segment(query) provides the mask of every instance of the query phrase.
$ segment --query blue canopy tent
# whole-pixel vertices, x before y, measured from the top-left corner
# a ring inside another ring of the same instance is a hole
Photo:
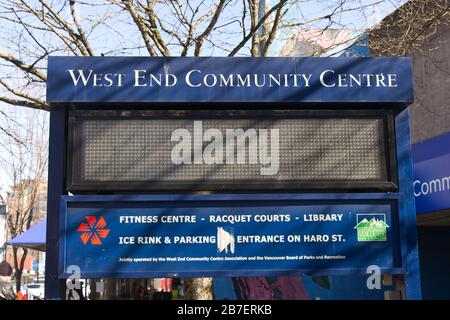
[[[46,220],[44,220],[32,226],[31,228],[14,238],[9,241],[8,244],[14,246],[18,246],[43,251],[45,251],[46,245]]]

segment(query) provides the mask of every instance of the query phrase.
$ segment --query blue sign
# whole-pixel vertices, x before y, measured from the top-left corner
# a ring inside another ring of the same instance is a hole
[[[414,145],[412,147],[414,163],[414,194],[416,202],[416,208],[417,214],[436,211],[450,208],[450,133],[442,135]]]
[[[52,103],[61,102],[79,103],[88,102],[149,102],[153,103],[172,102],[246,102],[347,103],[393,103],[401,105],[412,103],[413,99],[411,58],[364,58],[360,57],[350,58],[228,58],[224,57],[202,58],[179,57],[175,58],[133,57],[61,57],[49,57],[47,91],[47,101]]]
[[[417,213],[422,213],[442,210],[450,208],[450,154],[441,156],[420,162],[414,164],[414,194],[416,201],[416,209]]]
[[[450,208],[450,153],[436,158],[420,162],[414,164],[414,194],[416,202],[416,213],[423,213],[447,209]]]
[[[313,204],[309,201],[198,201],[128,202],[122,200],[106,203],[91,201],[69,202],[71,197],[64,197],[63,202],[62,238],[60,245],[61,253],[60,276],[67,277],[67,266],[75,265],[80,267],[82,277],[176,277],[207,276],[235,276],[301,274],[335,274],[357,272],[365,272],[369,265],[378,265],[384,273],[399,273],[401,266],[398,217],[392,202],[386,200],[361,202],[323,201],[319,204]]]

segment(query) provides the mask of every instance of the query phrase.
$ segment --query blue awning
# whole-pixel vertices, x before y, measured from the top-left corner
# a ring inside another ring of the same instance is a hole
[[[34,225],[29,229],[16,237],[8,241],[9,245],[24,247],[37,250],[45,251],[46,245],[46,220],[44,220]]]

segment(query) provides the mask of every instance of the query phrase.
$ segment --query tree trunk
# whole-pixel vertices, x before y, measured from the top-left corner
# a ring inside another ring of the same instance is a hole
[[[23,252],[22,256],[19,263],[19,248],[14,246],[13,245],[13,249],[14,269],[14,276],[15,280],[16,292],[19,292],[21,289],[22,279],[21,279],[23,272],[24,263],[28,252],[28,250],[22,248]]]
[[[15,280],[16,292],[19,292],[21,289],[21,281],[22,271],[17,269],[16,268],[15,276]]]
[[[184,281],[185,295],[185,299],[190,300],[213,300],[213,285],[212,278],[186,278]]]
[[[88,298],[91,300],[100,300],[100,298],[101,296],[99,292],[97,292],[97,282],[99,282],[102,280],[100,279],[90,279],[89,281],[90,293]]]

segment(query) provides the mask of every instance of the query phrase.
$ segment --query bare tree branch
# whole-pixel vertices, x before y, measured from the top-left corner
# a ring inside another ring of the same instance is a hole
[[[281,5],[276,11],[276,13],[274,21],[272,27],[270,31],[263,50],[262,56],[266,56],[270,47],[274,40],[276,34],[279,29],[280,21],[281,23],[281,18],[282,14],[281,13],[283,8]]]
[[[27,93],[16,89],[11,87],[7,83],[0,79],[0,85],[2,86],[10,92],[15,95],[31,101],[37,104],[42,106],[42,108],[46,109],[46,103],[43,101]]]
[[[34,109],[45,110],[49,110],[49,106],[46,104],[42,105],[42,104],[25,100],[16,99],[7,97],[2,95],[0,95],[0,101],[11,105],[25,107]]]
[[[256,28],[257,23],[258,25],[259,13],[259,7],[258,0],[248,0],[249,2],[249,6],[251,25],[251,30],[256,30],[251,36],[252,43],[250,52],[253,57],[259,56],[259,41],[260,43],[258,28]],[[245,38],[245,29],[244,31],[244,40]]]
[[[8,53],[0,50],[0,58],[9,62],[13,64],[22,70],[35,76],[44,81],[48,80],[47,79],[46,75],[41,72],[36,68],[31,65],[26,64],[20,60]]]
[[[86,49],[89,55],[92,56],[94,55],[94,52],[91,47],[86,37],[85,33],[80,24],[77,18],[75,10],[75,5],[76,1],[74,0],[70,0],[69,3],[71,15],[73,19],[75,25],[78,31],[80,40]]]
[[[259,21],[251,30],[242,40],[236,47],[232,49],[228,56],[234,56],[248,41],[254,34],[258,32],[258,30],[260,27],[272,13],[285,5],[288,0],[280,0],[280,1],[265,13],[265,14]]]
[[[150,25],[149,30],[151,34],[151,36],[155,44],[163,56],[170,56],[170,52],[165,43],[165,42],[158,29],[156,15],[153,9],[153,5],[151,0],[147,0],[147,6],[144,8],[147,14],[149,23]]]
[[[1,164],[7,168],[10,178],[12,184],[8,191],[4,201],[8,208],[6,215],[8,237],[12,238],[17,236],[30,228],[33,223],[37,222],[36,219],[42,219],[42,215],[44,208],[40,207],[39,198],[39,194],[46,191],[42,187],[44,178],[47,168],[47,130],[45,125],[42,126],[39,122],[44,119],[29,112],[24,120],[27,125],[25,128],[18,128],[10,124],[6,131],[9,133],[6,137],[9,143],[1,144],[0,155]],[[21,282],[21,278],[26,258],[29,252],[25,249],[14,246],[12,246],[15,276],[16,289],[20,290]],[[5,140],[3,135],[2,142]]]
[[[148,29],[143,18],[137,13],[130,0],[122,0],[125,5],[134,22],[138,28],[140,32],[145,44],[149,54],[152,56],[157,56],[156,52],[153,47]]]
[[[60,27],[61,29],[67,32],[72,39],[72,41],[77,47],[83,55],[93,55],[93,53],[89,51],[88,46],[87,48],[86,43],[83,42],[82,36],[73,31],[72,27],[54,10],[53,9],[50,4],[49,4],[44,0],[39,0],[40,3],[47,9],[50,14],[50,15],[54,20]]]
[[[396,11],[385,18],[378,27],[370,31],[369,36],[371,41],[369,42],[370,52],[375,55],[392,55],[399,56],[410,55],[421,47],[426,40],[433,36],[439,24],[443,23],[450,26],[450,0],[425,0],[423,1],[412,1],[405,4]]]
[[[217,22],[226,2],[226,0],[220,0],[219,4],[218,4],[213,16],[210,22],[206,28],[195,40],[195,47],[194,54],[195,56],[199,56],[202,45],[204,40],[212,31]]]
[[[263,8],[261,0],[218,0],[214,1],[200,0],[100,0],[93,2],[81,0],[56,1],[50,0],[38,0],[34,2],[25,0],[0,0],[0,20],[5,29],[0,35],[0,66],[2,70],[0,89],[0,101],[16,106],[47,110],[49,106],[44,102],[46,75],[46,58],[51,54],[92,56],[96,52],[105,55],[148,55],[153,56],[192,55],[197,56],[214,54],[233,56],[240,54],[255,56],[270,56],[275,43],[282,50],[278,54],[293,54],[297,49],[294,43],[302,40],[302,35],[308,33],[326,37],[330,28],[352,28],[352,22],[347,19],[357,13],[365,19],[372,6],[402,4],[404,0],[333,0],[316,2],[312,0],[273,0],[271,8]],[[421,41],[424,32],[432,27],[448,13],[448,0],[410,0],[420,6],[418,10],[408,9],[400,20],[403,32],[396,42],[386,46],[402,48],[403,53],[408,52],[405,48]],[[347,46],[357,39],[348,37],[344,40],[338,40],[326,47],[319,44],[311,55],[319,55],[339,46]],[[313,14],[307,8],[308,4],[322,9]],[[435,4],[436,8],[430,11],[424,10],[426,4]],[[419,26],[416,17],[424,18]],[[243,52],[243,48],[248,48],[249,52]]]

